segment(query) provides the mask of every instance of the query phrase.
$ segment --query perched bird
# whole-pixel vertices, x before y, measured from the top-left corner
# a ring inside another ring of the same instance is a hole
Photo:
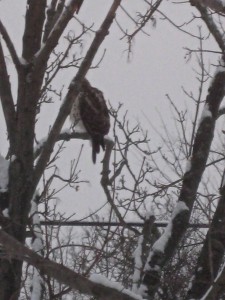
[[[108,109],[102,92],[96,88],[91,86],[88,80],[84,79],[80,92],[74,100],[70,115],[70,118],[73,128],[79,124],[79,126],[83,126],[89,135],[92,143],[92,157],[93,163],[96,163],[96,156],[100,151],[100,145],[104,151],[105,147],[104,136],[109,133],[110,125],[110,119]]]

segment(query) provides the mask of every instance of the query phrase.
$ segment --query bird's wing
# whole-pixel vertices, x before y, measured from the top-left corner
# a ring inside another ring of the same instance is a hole
[[[104,135],[108,134],[110,127],[110,119],[108,109],[102,92],[95,88],[91,87],[81,93],[80,100],[80,115],[84,126],[91,138],[92,142],[92,157],[94,164],[96,161],[96,155],[100,150],[100,146],[105,149],[104,139]]]
[[[107,134],[108,134],[110,126],[110,119],[108,109],[102,92],[97,89],[92,87],[89,91],[82,92],[80,99],[80,114],[85,127],[90,136],[96,135],[100,135],[103,136]]]

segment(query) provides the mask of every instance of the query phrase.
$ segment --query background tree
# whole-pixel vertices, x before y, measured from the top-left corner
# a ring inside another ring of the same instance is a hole
[[[0,156],[0,192],[1,220],[0,241],[2,245],[0,261],[0,299],[105,299],[202,299],[222,299],[224,292],[224,235],[225,218],[224,209],[224,146],[220,120],[225,111],[221,105],[225,91],[224,44],[223,15],[224,5],[222,1],[193,1],[178,4],[190,13],[189,21],[179,25],[160,9],[167,5],[174,9],[176,4],[163,3],[162,0],[150,1],[142,0],[144,12],[130,13],[128,4],[120,0],[111,1],[109,9],[97,32],[83,23],[76,16],[85,1],[76,0],[64,1],[28,0],[26,8],[21,58],[4,24],[0,20],[0,96],[7,133],[6,143],[8,147],[5,157]],[[69,177],[62,176],[59,171],[60,156],[66,150],[66,146],[72,139],[89,139],[87,133],[62,130],[70,111],[74,99],[79,93],[82,82],[90,68],[99,67],[92,63],[100,46],[109,32],[117,11],[122,11],[134,26],[127,29],[122,18],[115,21],[127,42],[128,59],[132,54],[134,38],[144,32],[150,21],[154,26],[161,22],[169,21],[175,29],[198,41],[197,49],[186,48],[186,57],[192,62],[193,55],[197,58],[198,68],[195,74],[199,89],[196,93],[183,90],[184,96],[189,98],[188,110],[180,110],[172,99],[167,95],[175,121],[176,136],[171,133],[166,120],[162,115],[162,133],[148,120],[149,130],[157,132],[159,144],[149,139],[148,134],[139,123],[135,125],[128,113],[121,113],[122,107],[111,106],[112,139],[106,138],[107,145],[102,164],[101,183],[109,209],[95,212],[88,216],[92,221],[90,229],[65,232],[62,227],[69,219],[57,210],[56,197],[69,189],[79,194],[79,186],[86,183],[81,179],[78,164],[83,152],[82,146],[78,155],[71,163]],[[39,127],[50,104],[58,108],[58,112],[44,140],[39,140]],[[63,87],[55,88],[54,83],[60,72],[68,88],[65,92]],[[93,39],[84,56],[82,50],[87,34],[93,34]],[[8,57],[13,62],[15,78],[10,82]],[[208,67],[216,69],[215,74],[205,65],[210,53],[214,56]],[[68,79],[63,71],[70,69],[75,73]],[[141,228],[129,219],[141,222]],[[197,33],[192,28],[203,26]],[[218,49],[205,49],[212,44]],[[157,225],[166,226],[163,230],[159,230]]]

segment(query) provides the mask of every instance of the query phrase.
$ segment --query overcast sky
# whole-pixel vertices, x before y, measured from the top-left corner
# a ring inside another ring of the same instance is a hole
[[[98,69],[89,70],[88,77],[92,84],[102,90],[105,96],[115,107],[120,103],[124,103],[124,111],[128,109],[130,121],[139,120],[144,128],[149,130],[149,134],[153,143],[158,141],[149,125],[147,118],[157,127],[160,123],[159,111],[166,119],[170,127],[169,105],[165,95],[169,94],[178,107],[184,109],[188,102],[182,91],[182,85],[189,91],[197,92],[198,86],[193,68],[196,68],[195,59],[186,63],[184,47],[197,48],[199,43],[197,39],[193,38],[173,27],[168,21],[159,19],[161,15],[157,15],[157,23],[155,29],[150,22],[145,30],[150,36],[140,33],[135,39],[132,50],[132,57],[128,63],[127,56],[127,45],[125,40],[120,40],[122,34],[115,22],[110,30],[110,34],[106,39],[101,47],[95,60],[96,63],[105,49],[107,50],[103,61]],[[84,142],[88,157],[82,160],[80,167],[89,164],[80,178],[90,180],[89,186],[81,186],[79,193],[71,191],[63,195],[60,206],[71,208],[71,197],[75,207],[79,207],[79,216],[86,215],[91,202],[91,210],[106,201],[100,187],[96,189],[96,184],[100,179],[100,162],[94,167],[91,162],[91,153],[88,142]],[[0,0],[0,17],[7,28],[12,39],[18,51],[21,56],[21,43],[23,31],[26,0]],[[106,0],[85,0],[79,14],[78,18],[87,25],[95,24],[94,30],[100,25],[112,1]],[[159,9],[179,25],[190,20],[194,11],[188,4],[171,4],[171,1],[165,1]],[[43,111],[41,126],[39,123],[38,139],[44,137],[46,131],[56,115],[60,102]],[[62,168],[61,173],[68,174],[70,159],[79,152],[79,145],[83,142],[73,141],[65,151],[64,159],[59,164]],[[138,9],[144,11],[145,5],[139,0],[124,0],[122,3],[134,18]],[[117,18],[122,25],[130,30],[134,29],[132,23],[120,8]],[[65,83],[65,90],[74,73],[71,69],[71,73],[57,78],[57,85]],[[9,60],[8,65],[11,75],[15,96],[16,92],[15,78],[12,73],[12,66]],[[199,30],[196,22],[188,27],[196,36]],[[1,141],[0,152],[5,156],[7,148]],[[84,54],[93,37],[89,36],[85,42]],[[0,136],[3,141],[3,136],[1,131]],[[82,204],[79,197],[83,199]]]

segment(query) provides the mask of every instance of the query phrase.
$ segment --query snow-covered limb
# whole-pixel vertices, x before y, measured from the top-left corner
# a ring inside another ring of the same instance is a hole
[[[219,110],[218,114],[218,118],[223,115],[225,114],[225,106],[222,106]]]
[[[222,176],[221,187],[219,188],[224,188],[225,186],[225,169]]]
[[[42,284],[42,280],[39,273],[37,269],[34,269],[33,277],[32,281],[32,285],[31,300],[41,300],[43,286]]]
[[[147,261],[148,255],[149,255],[149,251],[152,245],[159,235],[159,232],[156,230],[155,232],[156,227],[154,225],[155,218],[151,210],[145,212],[145,220],[142,232],[142,235],[140,235],[138,240],[138,244],[133,254],[134,258],[134,264],[133,285],[132,290],[136,293],[143,295],[142,290],[142,288],[140,288],[144,272],[144,267]]]
[[[171,233],[173,228],[173,221],[178,215],[183,213],[184,212],[189,210],[185,203],[182,201],[178,201],[178,202],[173,212],[172,217],[170,221],[165,229],[164,233],[161,236],[154,244],[152,250],[154,253],[154,251],[164,253],[166,244],[167,244],[170,237],[171,237]],[[147,267],[146,265],[145,270],[148,270],[148,266]],[[152,254],[152,253],[150,253],[150,258]]]
[[[153,245],[153,249],[149,256],[148,263],[146,267],[146,271],[141,288],[144,295],[154,295],[160,281],[160,277],[162,268],[166,263],[174,254],[178,244],[188,228],[189,220],[193,205],[195,200],[198,187],[205,169],[210,149],[214,134],[215,124],[218,115],[218,111],[225,94],[225,70],[221,70],[217,71],[210,86],[206,100],[207,106],[207,111],[210,110],[211,114],[207,113],[207,117],[203,118],[200,123],[194,141],[191,162],[191,169],[187,172],[184,175],[182,186],[179,197],[178,205],[173,213],[172,218],[160,239]],[[211,278],[209,274],[207,274],[208,278]],[[208,242],[206,246],[208,247]]]
[[[219,291],[221,287],[220,281],[222,283],[224,283],[225,273],[225,263],[223,263],[223,265],[220,271],[215,279],[211,284],[209,288],[204,295],[200,300],[209,300],[214,299],[218,296],[215,295],[219,294]]]
[[[58,18],[52,29],[44,43],[43,42],[41,49],[35,54],[37,61],[38,65],[39,61],[48,59],[49,55],[56,46],[60,37],[65,29],[69,21],[71,20],[76,9],[76,4],[77,0],[70,0],[70,1],[66,7],[64,7],[64,9]]]
[[[124,288],[120,283],[111,281],[109,280],[105,277],[99,274],[92,274],[89,278],[92,282],[101,284],[105,286],[106,287],[112,288],[120,292],[133,298],[133,299],[142,300],[142,297],[133,292],[129,290]]]
[[[221,57],[218,61],[218,63],[215,70],[214,74],[211,80],[210,79],[209,88],[209,90],[211,86],[212,86],[215,79],[217,75],[217,74],[225,72],[225,63],[223,59]],[[209,110],[209,107],[204,107],[204,110],[202,111],[207,110],[205,111]]]
[[[57,141],[69,141],[73,139],[90,140],[90,138],[89,134],[85,131],[83,131],[79,128],[75,128],[76,130],[71,131],[71,129],[68,129],[62,130],[57,139]],[[34,156],[37,158],[41,153],[41,152],[47,141],[47,137],[45,137],[40,140],[34,149]],[[104,139],[106,146],[106,147],[111,148],[114,146],[114,142],[110,136],[106,135],[104,138]]]
[[[118,285],[115,287],[109,285],[104,282],[96,282],[96,276],[95,281],[88,279],[81,275],[62,265],[44,258],[37,254],[33,251],[29,249],[12,237],[2,230],[0,230],[0,243],[3,244],[7,254],[18,259],[23,260],[32,265],[36,268],[42,273],[47,275],[61,283],[69,286],[73,289],[83,294],[92,295],[98,298],[106,300],[139,300],[143,299],[140,296],[136,295],[129,291],[119,288],[118,290]]]
[[[143,235],[140,235],[138,239],[138,244],[133,254],[134,258],[134,272],[132,281],[133,281],[132,291],[135,293],[139,292],[138,291],[138,285],[140,281],[141,277],[141,270],[143,267],[143,263],[141,257],[142,253]]]
[[[65,129],[67,130],[63,130],[59,135],[57,139],[57,141],[69,141],[73,139],[77,139],[88,140],[90,139],[90,136],[86,133],[88,132],[78,132],[72,131],[69,129]],[[34,155],[36,159],[40,154],[41,154],[42,150],[45,146],[46,143],[48,139],[49,138],[45,137],[40,140],[34,149]]]
[[[144,297],[149,297],[153,296],[159,282],[161,271],[161,264],[164,262],[166,255],[165,251],[169,244],[174,231],[174,228],[177,223],[182,224],[181,222],[186,215],[189,210],[185,203],[182,201],[178,201],[177,205],[174,210],[170,221],[165,229],[164,233],[161,236],[154,244],[151,251],[150,250],[149,256],[145,265],[144,272],[144,277],[139,289],[138,293]]]
[[[144,267],[146,264],[150,249],[155,240],[159,237],[159,233],[154,224],[155,220],[155,216],[154,216],[152,211],[150,210],[145,212],[145,220],[142,232],[142,235],[139,236],[137,248],[135,250],[133,254],[134,256],[134,267],[133,282],[133,286],[132,290],[136,293],[143,295],[141,285],[142,280],[144,273]]]
[[[217,66],[213,77],[209,85],[209,90],[213,85],[215,80],[218,74],[223,73],[225,72],[225,64],[223,60],[224,59],[220,59]],[[206,102],[203,109],[201,117],[199,121],[199,127],[201,123],[202,122],[207,118],[211,118],[213,117],[212,112],[211,110],[208,102]],[[220,111],[219,109],[219,111],[218,114]],[[218,115],[217,116],[218,118]]]
[[[192,280],[192,284],[188,290],[188,294],[189,298],[200,299],[205,299],[209,300],[214,299],[219,299],[217,295],[221,285],[217,282],[224,272],[224,267],[225,241],[225,187],[223,184],[224,179],[222,177],[222,183],[220,189],[220,197],[218,201],[217,207],[210,225],[210,229],[207,234],[200,252]],[[223,266],[221,269],[221,264]],[[214,283],[211,282],[214,280]]]
[[[32,201],[31,202],[31,209],[30,214],[32,219],[32,223],[33,227],[32,226],[32,231],[34,235],[32,240],[32,244],[31,244],[33,251],[40,254],[40,256],[43,252],[43,245],[42,232],[40,224],[40,219],[38,213],[38,202],[39,196],[37,192],[36,192],[33,197]],[[35,267],[34,269],[32,281],[31,296],[31,300],[41,300],[41,298],[43,291],[43,281],[38,270]]]
[[[8,182],[9,180],[8,175],[9,165],[9,161],[5,160],[4,157],[3,158],[0,154],[0,193],[2,192],[6,192],[8,188]]]
[[[206,300],[219,299],[217,296],[219,296],[219,293],[221,288],[224,284],[225,274],[225,267],[223,264],[223,266],[217,277],[211,284],[208,289],[203,296],[202,296],[200,300]]]
[[[9,161],[5,160],[0,154],[0,209],[5,217],[9,217],[8,213],[9,201],[8,185],[9,179]]]
[[[26,59],[22,58],[24,57],[19,57],[20,64],[25,66],[29,64]]]
[[[191,158],[188,158],[186,164],[185,172],[189,172],[191,169]]]
[[[7,218],[9,218],[9,212],[8,208],[5,208],[2,212],[3,216]]]
[[[150,253],[148,261],[150,260],[153,253],[152,252],[155,252],[164,253],[166,244],[167,244],[170,237],[171,237],[171,233],[173,228],[173,220],[180,214],[181,214],[186,211],[189,211],[189,209],[186,204],[182,201],[178,201],[178,202],[172,214],[171,220],[170,221],[165,229],[164,233],[161,236],[154,244],[151,253]],[[145,270],[149,270],[150,269],[148,265],[148,263],[145,267]]]
[[[203,120],[204,122],[205,118],[212,118],[212,113],[209,109],[209,106],[207,102],[204,106],[201,117],[199,123],[200,124]]]

